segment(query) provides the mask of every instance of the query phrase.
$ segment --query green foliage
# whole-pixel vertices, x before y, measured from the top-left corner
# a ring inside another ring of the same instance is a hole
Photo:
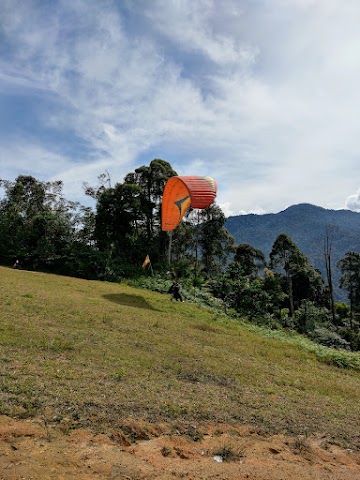
[[[136,279],[127,282],[131,285],[136,287],[145,288],[154,291],[162,293],[167,293],[173,281],[169,278],[166,278],[160,275],[149,276],[142,276]]]
[[[299,309],[295,312],[294,321],[294,326],[296,330],[300,333],[306,333],[311,334],[315,329],[318,324],[322,324],[326,322],[329,318],[329,313],[326,309],[319,307],[309,300],[303,300],[301,305]]]
[[[191,221],[192,211],[190,210],[185,216],[176,229],[171,232],[172,241],[171,244],[171,263],[173,268],[177,266],[185,260],[187,265],[186,266],[189,273],[195,271],[198,266],[198,262],[196,262],[198,241],[196,225]],[[181,276],[187,276],[188,272],[184,275],[182,271]]]
[[[279,312],[280,305],[286,297],[282,291],[280,285],[276,276],[272,275],[271,276],[257,277],[255,273],[256,268],[254,267],[253,260],[250,260],[251,267],[244,268],[240,261],[235,261],[229,264],[225,273],[209,282],[212,293],[216,296],[222,299],[227,308],[233,309],[240,315],[255,319],[265,315],[272,315]]]
[[[265,258],[264,254],[260,250],[255,248],[250,245],[246,244],[241,244],[236,247],[234,261],[241,267],[243,275],[247,276],[256,275],[258,274],[259,270],[265,267]]]
[[[250,318],[255,318],[266,313],[270,310],[271,300],[270,295],[263,289],[263,280],[257,279],[250,282],[244,281],[237,281],[237,287],[233,293],[229,296],[232,300],[232,307],[236,309],[241,314],[245,315]]]
[[[337,333],[333,331],[328,328],[320,327],[315,327],[313,331],[311,332],[310,337],[316,342],[322,345],[333,348],[341,349],[350,350],[350,343]]]
[[[330,348],[319,344],[308,338],[293,331],[270,329],[259,326],[252,325],[248,325],[248,328],[269,338],[279,339],[283,342],[291,344],[314,354],[318,360],[329,365],[333,365],[340,368],[353,369],[360,372],[360,357],[358,353],[346,351],[348,350]]]
[[[203,270],[204,276],[211,278],[220,273],[227,260],[228,255],[233,249],[234,240],[224,226],[225,222],[225,215],[216,204],[212,204],[210,207],[199,211],[199,215],[200,223],[198,227],[199,231],[198,236],[199,245],[201,249],[203,262]]]
[[[194,260],[192,256],[190,255],[185,255],[181,257],[180,257],[178,261],[174,262],[174,260],[171,265],[171,274],[173,278],[178,279],[183,279],[188,278],[193,276]]]
[[[348,297],[350,304],[350,321],[352,326],[355,312],[360,312],[360,254],[356,252],[351,251],[346,253],[345,257],[338,262],[338,265],[341,271],[340,287],[348,291]]]
[[[343,302],[334,302],[335,312],[338,318],[343,321],[344,320],[349,317],[350,311],[349,305]]]
[[[124,369],[123,367],[111,373],[111,377],[116,381],[120,382],[123,378],[126,373],[125,367]]]
[[[143,166],[136,169],[135,172],[127,174],[124,181],[124,185],[136,185],[141,191],[144,198],[141,204],[141,212],[145,219],[143,226],[145,229],[148,242],[153,242],[155,238],[159,234],[161,203],[162,194],[166,183],[169,178],[177,175],[176,171],[174,171],[169,163],[164,160],[159,159],[155,159],[151,161],[149,166]]]
[[[356,330],[354,328],[344,327],[338,327],[337,330],[338,334],[340,335],[342,339],[347,342],[351,350],[356,351],[360,351],[360,330],[358,326]]]
[[[319,272],[315,270],[290,237],[283,233],[278,236],[273,245],[270,255],[270,267],[284,273],[286,281],[286,292],[288,296],[290,315],[294,315],[295,310],[300,307],[302,301],[307,299],[321,304],[323,300],[325,289],[324,282]]]
[[[82,238],[83,226],[82,219],[86,217],[86,227],[89,231],[91,217],[88,210],[82,208],[76,203],[66,201],[62,195],[62,182],[41,182],[30,176],[19,175],[14,182],[5,181],[1,182],[5,189],[5,197],[0,203],[0,221],[2,236],[2,241],[0,245],[0,260],[6,264],[13,263],[15,259],[19,259],[22,266],[28,268],[51,270],[60,272],[59,266],[62,266],[70,255],[73,247],[79,245],[80,239],[86,239],[85,234]]]
[[[127,258],[129,262],[133,261],[136,254],[136,249],[141,233],[140,231],[136,237],[135,233],[146,220],[141,208],[145,201],[145,197],[144,193],[139,186],[127,184],[118,184],[113,188],[109,188],[103,191],[98,199],[95,219],[96,225],[94,235],[99,249],[103,251],[109,251],[113,257]]]
[[[325,363],[341,368],[348,369],[360,370],[360,363],[359,358],[349,354],[348,355],[342,350],[330,349],[325,350],[318,350],[318,358]]]

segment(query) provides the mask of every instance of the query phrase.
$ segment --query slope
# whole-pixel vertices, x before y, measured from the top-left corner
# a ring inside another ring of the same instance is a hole
[[[172,304],[166,296],[128,286],[0,268],[1,305],[0,314],[0,478],[11,480],[20,478],[129,480],[178,479],[279,480],[283,478],[295,478],[327,480],[350,480],[360,475],[359,439],[358,430],[360,381],[357,369],[340,369],[320,361],[317,351],[302,347],[298,337],[271,338],[270,333],[187,304]],[[359,355],[350,355],[357,363]]]
[[[43,416],[65,428],[84,427],[103,430],[120,427],[125,418],[134,417],[151,422],[204,421],[248,423],[275,432],[286,431],[298,434],[313,431],[321,431],[333,437],[357,438],[356,420],[359,416],[360,379],[357,371],[341,370],[318,361],[315,354],[283,340],[259,335],[251,327],[190,305],[174,304],[161,294],[135,289],[128,286],[0,268],[2,305],[0,315],[1,371],[0,413],[18,417]]]

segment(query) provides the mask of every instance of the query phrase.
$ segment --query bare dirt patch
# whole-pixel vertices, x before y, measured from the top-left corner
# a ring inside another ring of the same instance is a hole
[[[114,480],[150,480],[154,479],[223,480],[285,480],[299,478],[303,480],[360,480],[360,452],[341,448],[323,437],[314,435],[307,438],[265,434],[250,427],[206,424],[201,427],[191,427],[175,430],[166,425],[147,425],[133,420],[129,420],[129,433],[114,431],[103,434],[95,434],[85,429],[78,429],[64,434],[58,427],[45,425],[41,420],[16,420],[0,415],[0,480],[38,479],[45,480],[93,479]]]

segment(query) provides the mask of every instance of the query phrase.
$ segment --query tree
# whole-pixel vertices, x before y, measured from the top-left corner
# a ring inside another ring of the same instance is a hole
[[[173,176],[177,175],[176,171],[173,170],[171,166],[167,161],[159,159],[153,159],[149,166],[143,166],[136,169],[135,172],[127,174],[124,180],[124,184],[130,184],[139,186],[144,194],[145,202],[143,207],[146,218],[146,228],[148,241],[152,240],[155,234],[159,234],[161,221],[161,208],[162,194],[167,180]]]
[[[325,300],[325,284],[320,272],[311,265],[305,257],[305,264],[295,265],[294,263],[292,272],[293,274],[293,286],[294,302],[297,309],[299,307],[304,299],[311,301],[320,306],[328,303],[326,298]]]
[[[284,269],[288,288],[288,290],[290,309],[290,315],[293,316],[294,312],[293,282],[293,274],[292,269],[295,262],[303,260],[297,247],[290,237],[283,233],[278,236],[273,245],[270,255],[270,267]]]
[[[4,228],[2,232],[6,245],[7,251],[7,255],[14,256],[20,256],[23,258],[33,258],[46,255],[50,246],[49,236],[55,228],[55,216],[52,209],[52,203],[54,203],[55,194],[51,191],[51,187],[58,188],[61,184],[61,182],[50,183],[40,182],[33,177],[20,175],[16,178],[15,182],[2,181],[6,194],[5,198],[2,202],[2,223]]]
[[[3,237],[2,248],[7,248],[7,254],[13,256],[23,256],[34,250],[42,232],[38,230],[41,226],[39,221],[41,216],[45,216],[50,210],[46,204],[46,184],[38,181],[33,177],[20,175],[16,178],[15,182],[5,181],[1,181],[6,193],[1,205],[3,227],[2,232]]]
[[[87,183],[89,182],[83,182],[83,187],[86,195],[96,200],[97,200],[102,193],[108,188],[111,188],[111,182],[110,175],[106,170],[105,172],[107,173],[103,173],[98,176],[98,185],[96,186],[92,186]]]
[[[338,262],[338,266],[341,271],[340,288],[345,288],[348,292],[348,297],[350,304],[350,327],[353,328],[354,313],[360,311],[360,254],[352,251],[346,253],[345,257]]]
[[[106,177],[99,177],[100,184],[98,188],[88,188],[88,192],[97,199],[94,236],[96,240],[96,244],[100,251],[106,256],[107,268],[115,268],[116,263],[121,263],[123,271],[130,264],[138,264],[139,258],[146,253],[151,253],[152,260],[159,258],[165,251],[165,242],[166,238],[160,227],[161,206],[162,194],[166,181],[176,173],[168,162],[160,159],[155,159],[147,166],[143,166],[126,175],[123,183],[117,183],[114,188],[105,186]]]
[[[145,197],[143,191],[139,186],[131,184],[123,184],[117,183],[114,188],[105,189],[99,196],[96,209],[95,226],[95,230],[94,234],[99,250],[107,253],[109,257],[120,259],[125,262],[130,262],[139,261],[138,254],[139,245],[142,238],[142,224],[145,219],[144,209]]]
[[[302,300],[306,299],[317,302],[323,302],[324,286],[324,282],[319,272],[315,270],[289,236],[283,233],[278,236],[273,245],[270,255],[270,267],[284,270],[286,279],[287,291],[289,298],[290,316],[294,316],[295,308],[299,308]]]
[[[265,257],[263,253],[258,249],[248,244],[241,244],[236,247],[234,261],[239,264],[242,270],[244,275],[249,276],[257,276],[260,269],[265,267]]]
[[[221,267],[225,265],[228,254],[233,250],[234,240],[227,230],[224,226],[226,220],[224,214],[220,208],[214,203],[208,208],[199,211],[199,220],[200,224],[197,227],[199,230],[198,240],[202,258],[203,268],[206,275],[210,277],[221,271]]]
[[[223,300],[225,311],[229,308],[234,309],[238,314],[245,315],[250,319],[254,319],[258,322],[260,318],[266,316],[269,320],[274,315],[279,315],[280,308],[285,296],[282,291],[276,276],[270,272],[263,277],[259,277],[253,274],[248,275],[244,273],[244,269],[238,261],[234,261],[228,264],[225,273],[216,277],[209,282],[212,292],[215,296]]]
[[[334,300],[333,288],[332,271],[331,259],[332,251],[332,247],[334,235],[335,225],[327,225],[325,230],[324,247],[323,251],[324,255],[326,271],[327,279],[328,283],[329,299],[332,316],[333,325],[336,323],[335,309]]]
[[[171,254],[172,261],[171,264],[171,269],[175,277],[179,277],[190,276],[197,277],[196,243],[196,226],[185,217],[182,222],[178,225],[176,229],[171,232],[172,239]]]
[[[63,272],[64,265],[71,254],[71,250],[76,242],[79,251],[79,235],[82,230],[83,211],[78,203],[65,200],[62,193],[62,181],[42,182],[31,176],[19,175],[14,182],[2,180],[1,184],[5,190],[5,197],[0,203],[0,219],[2,239],[0,243],[0,257],[7,262],[16,257],[20,257],[24,266]]]

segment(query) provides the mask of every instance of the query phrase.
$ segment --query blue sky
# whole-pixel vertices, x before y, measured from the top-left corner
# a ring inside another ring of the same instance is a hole
[[[63,180],[65,198],[89,204],[82,187],[84,181],[95,185],[100,174],[107,171],[113,184],[121,182],[126,174],[156,158],[167,160],[180,175],[211,175],[218,183],[218,203],[228,216],[243,213],[276,213],[293,204],[306,202],[333,209],[346,208],[360,211],[360,3],[356,0],[196,0],[7,0],[0,0],[0,178],[13,180],[20,174],[30,174],[41,180]]]

